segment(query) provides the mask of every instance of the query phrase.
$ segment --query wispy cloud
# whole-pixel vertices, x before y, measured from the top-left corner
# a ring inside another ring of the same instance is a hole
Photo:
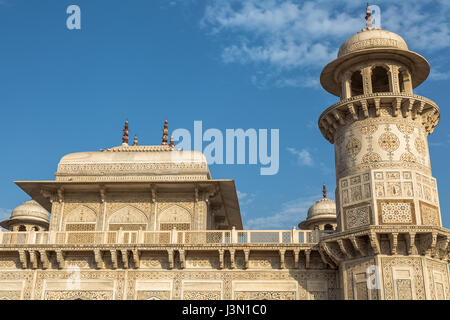
[[[297,150],[297,149],[289,147],[287,150],[289,152],[297,157],[297,163],[302,166],[307,166],[311,167],[315,164],[314,163],[311,153],[306,149]]]
[[[246,206],[252,203],[255,199],[255,195],[251,193],[244,193],[237,190],[237,193],[239,201],[240,206]]]
[[[449,80],[450,78],[450,74],[447,72],[443,72],[435,68],[432,68],[430,73],[430,77],[428,77],[432,80]]]
[[[331,0],[302,1],[286,0],[212,0],[207,3],[201,25],[212,36],[224,35],[221,57],[224,63],[254,64],[257,68],[251,80],[258,87],[270,86],[285,87],[318,87],[318,76],[322,67],[336,57],[338,47],[344,40],[364,27],[365,4],[358,0],[337,1]],[[382,28],[399,33],[408,43],[410,48],[428,53],[450,47],[450,24],[448,18],[450,7],[449,0],[414,0],[394,3],[387,0],[381,0],[376,3],[382,8]],[[444,72],[434,72],[433,80],[448,80]]]
[[[318,199],[320,199],[320,195],[316,195],[309,197],[304,197],[300,198],[284,203],[281,210],[273,215],[269,216],[250,219],[245,222],[245,229],[289,229],[297,225],[306,218],[309,207]]]

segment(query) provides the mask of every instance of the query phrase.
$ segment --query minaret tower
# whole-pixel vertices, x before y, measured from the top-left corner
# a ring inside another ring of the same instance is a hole
[[[342,282],[347,286],[342,289],[343,299],[431,299],[441,297],[450,298],[448,268],[448,245],[450,237],[449,230],[442,228],[436,179],[432,176],[430,158],[427,139],[439,122],[440,114],[438,106],[427,98],[416,95],[413,90],[429,76],[430,67],[426,59],[418,54],[409,50],[405,41],[397,34],[372,27],[372,12],[368,6],[366,28],[345,41],[338,52],[338,58],[325,67],[321,76],[321,83],[325,90],[339,97],[340,101],[324,111],[319,119],[319,127],[323,135],[335,148],[337,220],[337,233],[321,242],[324,255],[330,260],[330,265],[339,268]],[[377,285],[367,287],[371,269],[376,275]]]

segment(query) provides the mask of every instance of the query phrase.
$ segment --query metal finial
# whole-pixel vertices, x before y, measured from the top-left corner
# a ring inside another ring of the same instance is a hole
[[[168,120],[165,120],[163,131],[162,142],[161,146],[162,145],[168,145]]]
[[[128,126],[128,120],[126,120],[125,123],[123,131],[123,135],[122,140],[123,144],[128,144],[129,137],[128,136],[129,131]]]
[[[137,136],[135,133],[133,144],[133,146],[137,146],[138,145],[138,141]]]
[[[170,141],[170,147],[173,148],[174,146],[174,140],[173,136],[171,136]]]
[[[372,11],[370,7],[369,3],[367,3],[366,10],[366,18],[365,16],[366,21],[366,25],[367,29],[372,30],[373,28],[373,22],[372,20],[373,16],[372,15]]]
[[[327,185],[323,184],[323,198],[326,198],[327,196],[326,186]]]

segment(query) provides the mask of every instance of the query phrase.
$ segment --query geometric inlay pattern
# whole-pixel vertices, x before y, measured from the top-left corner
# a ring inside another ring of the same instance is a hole
[[[411,280],[409,279],[397,279],[397,286],[398,300],[412,300],[412,293]]]
[[[386,132],[381,135],[378,141],[380,147],[387,151],[391,152],[396,150],[399,147],[400,143],[399,139],[396,135],[392,133]]]
[[[422,225],[431,226],[440,226],[440,222],[438,208],[434,206],[425,203],[421,201],[420,202],[420,207],[422,219]]]
[[[391,201],[386,202],[379,202],[379,214],[381,219],[380,223],[385,224],[411,224],[415,222],[414,215],[414,206],[413,202],[405,201],[407,200],[401,201]]]
[[[362,226],[369,225],[370,223],[370,205],[366,205],[364,206],[360,206],[352,208],[349,208],[345,210],[346,214],[345,219],[346,217],[346,230]]]
[[[235,292],[234,296],[236,300],[294,300],[295,298],[295,292],[285,291],[238,291],[240,292]]]

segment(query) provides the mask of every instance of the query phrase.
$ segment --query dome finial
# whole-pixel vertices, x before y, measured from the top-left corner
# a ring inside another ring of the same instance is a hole
[[[323,184],[323,198],[327,198],[327,195],[326,186],[327,185]]]
[[[128,136],[129,131],[128,126],[128,119],[126,119],[123,131],[123,136],[122,138],[123,144],[128,144],[129,137]]]
[[[168,120],[165,120],[163,131],[162,141],[161,145],[168,145]]]
[[[135,133],[133,144],[133,146],[137,146],[138,145],[138,141],[137,136]]]
[[[366,17],[365,15],[366,25],[367,29],[370,30],[375,29],[373,28],[373,24],[372,17],[373,19],[372,12],[372,11],[370,7],[369,3],[367,3],[366,10]]]

